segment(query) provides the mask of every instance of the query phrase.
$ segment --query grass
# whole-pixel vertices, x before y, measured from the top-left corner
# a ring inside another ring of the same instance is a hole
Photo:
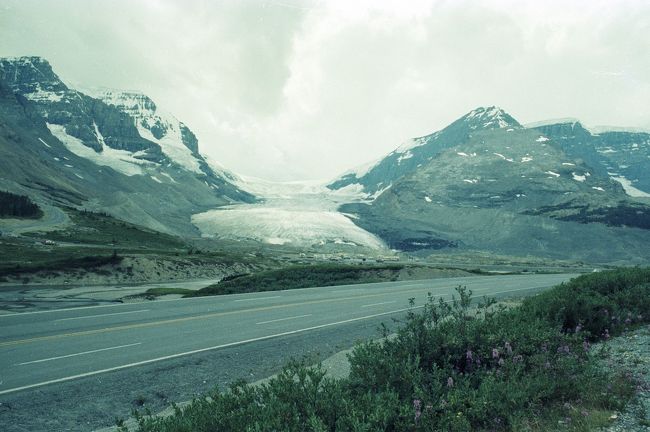
[[[83,254],[80,256],[55,257],[49,256],[50,260],[45,260],[42,262],[31,262],[20,264],[13,264],[10,262],[4,262],[0,267],[0,277],[14,276],[30,274],[43,271],[52,272],[72,270],[74,269],[89,270],[97,269],[104,266],[110,265],[114,266],[119,264],[124,258],[114,253],[109,255],[91,255]]]
[[[217,283],[191,293],[188,297],[195,296],[218,295],[291,289],[326,286],[380,282],[397,280],[403,265],[383,265],[371,266],[325,264],[321,265],[312,265],[296,266],[244,275],[237,275],[225,278]]]
[[[187,250],[189,245],[180,238],[123,221],[106,214],[78,210],[70,208],[65,209],[73,223],[69,228],[43,233],[33,233],[28,235],[57,242],[76,243],[88,245],[98,245],[113,248],[140,250],[144,249],[163,250]]]
[[[436,301],[432,296],[422,311],[410,311],[395,337],[359,344],[350,356],[351,371],[348,378],[335,380],[327,377],[320,366],[309,367],[299,362],[291,361],[278,376],[257,387],[239,381],[223,392],[217,389],[166,418],[138,416],[138,432],[195,432],[221,430],[261,431],[469,431],[553,431],[557,430],[588,431],[608,424],[610,415],[624,406],[635,390],[627,374],[604,370],[598,365],[599,351],[591,347],[590,342],[605,340],[623,331],[649,322],[647,302],[650,298],[650,269],[622,269],[583,276],[523,301],[519,307],[498,307],[493,300],[485,299],[473,311],[471,291],[459,286],[453,302]]]
[[[74,224],[64,229],[48,232],[35,232],[26,234],[22,237],[0,237],[0,277],[32,274],[37,272],[46,271],[54,272],[80,269],[91,270],[107,265],[115,265],[122,261],[115,256],[123,257],[127,253],[186,254],[190,247],[179,238],[122,221],[105,214],[86,212],[69,208],[65,209]],[[46,240],[51,240],[54,244],[42,244]]]

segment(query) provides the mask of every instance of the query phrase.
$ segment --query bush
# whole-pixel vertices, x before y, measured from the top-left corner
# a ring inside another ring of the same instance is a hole
[[[573,332],[577,329],[587,335],[588,339],[592,341],[610,335],[614,335],[636,323],[648,322],[648,312],[650,308],[650,268],[624,268],[611,271],[590,274],[581,276],[552,290],[543,293],[535,297],[527,299],[522,306],[523,312],[547,321],[552,325],[561,327],[564,332]]]

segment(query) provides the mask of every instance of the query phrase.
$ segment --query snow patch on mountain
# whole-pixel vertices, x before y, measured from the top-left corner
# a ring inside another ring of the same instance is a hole
[[[158,108],[154,102],[146,95],[136,92],[125,92],[104,89],[91,91],[93,96],[110,105],[116,106],[131,116],[135,121],[135,125],[140,136],[159,145],[164,153],[172,160],[188,170],[201,174],[200,163],[191,150],[184,144],[181,129],[183,124],[171,114]],[[157,131],[158,137],[154,135],[153,130]]]
[[[573,172],[572,171],[572,176],[573,180],[580,182],[585,182],[587,176],[585,175],[578,175],[577,173]]]
[[[155,165],[155,164],[134,158],[133,153],[123,150],[116,150],[104,145],[102,152],[97,152],[89,147],[85,146],[82,141],[66,133],[64,126],[51,124],[47,123],[47,127],[54,136],[65,145],[67,149],[78,156],[82,157],[91,161],[98,165],[111,167],[116,171],[120,172],[128,176],[139,175],[143,175],[143,167],[147,165]]]
[[[612,179],[620,183],[623,187],[625,191],[629,196],[636,197],[650,197],[650,194],[638,189],[632,185],[632,181],[631,181],[623,176],[613,176]]]

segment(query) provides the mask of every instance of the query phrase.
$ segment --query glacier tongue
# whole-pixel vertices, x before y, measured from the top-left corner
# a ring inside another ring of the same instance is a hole
[[[234,205],[197,214],[192,217],[193,224],[198,227],[204,236],[239,240],[244,239],[259,241],[269,244],[303,247],[346,244],[382,250],[386,246],[379,238],[357,226],[345,215],[337,211],[338,206],[344,203],[363,200],[366,194],[332,192],[319,182],[303,182],[275,183],[257,179],[245,178],[247,182],[238,186],[262,197],[265,201],[259,204]]]

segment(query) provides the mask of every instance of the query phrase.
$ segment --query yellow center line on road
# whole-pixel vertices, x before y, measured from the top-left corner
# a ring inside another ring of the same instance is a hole
[[[302,306],[308,305],[348,301],[357,299],[377,297],[396,293],[390,292],[388,293],[379,293],[329,299],[314,300],[310,301],[259,307],[241,310],[221,312],[171,319],[141,323],[116,326],[90,330],[66,333],[23,339],[1,342],[0,347],[11,346],[35,342],[52,340],[70,337],[92,335],[110,332],[158,326],[212,318],[244,313],[250,313]],[[422,289],[416,290],[398,291],[405,294],[421,292]]]
[[[430,287],[423,287],[418,289],[369,294],[357,296],[315,300],[303,302],[259,307],[247,309],[213,313],[186,317],[141,323],[116,326],[90,330],[66,333],[23,339],[1,342],[0,347],[4,347],[65,338],[85,336],[127,330],[152,327],[226,316],[237,314],[258,312],[325,303],[332,303],[341,302],[359,299],[379,297],[394,294],[405,294],[420,293],[423,291],[431,291]],[[534,289],[541,287],[537,286],[522,288],[491,293],[496,294],[508,292]]]

